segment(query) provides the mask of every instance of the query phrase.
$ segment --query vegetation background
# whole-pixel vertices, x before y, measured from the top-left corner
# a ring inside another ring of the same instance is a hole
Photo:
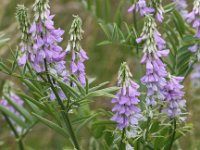
[[[56,27],[60,27],[65,30],[64,40],[62,43],[63,48],[66,47],[68,39],[68,32],[73,18],[72,15],[79,15],[83,20],[84,38],[82,42],[82,46],[87,52],[90,58],[87,62],[87,72],[88,76],[97,78],[99,83],[105,81],[111,81],[109,85],[115,85],[117,73],[119,65],[122,61],[127,61],[130,67],[135,80],[139,80],[142,74],[142,67],[139,63],[140,56],[136,55],[131,45],[122,45],[116,41],[109,45],[97,45],[107,38],[101,28],[99,23],[107,24],[111,25],[114,21],[120,26],[125,22],[132,23],[133,18],[132,14],[128,14],[127,12],[130,2],[126,0],[51,0],[51,12],[56,15],[54,20]],[[34,1],[30,0],[0,0],[0,31],[4,32],[6,37],[10,39],[6,44],[0,47],[0,57],[7,58],[9,57],[11,49],[16,49],[16,46],[20,38],[20,34],[16,20],[15,13],[17,4],[25,4],[29,9],[30,14],[32,14],[32,5]],[[200,150],[200,121],[199,117],[200,111],[200,96],[197,89],[194,90],[191,86],[189,77],[185,83],[186,96],[189,113],[188,121],[192,124],[193,128],[191,132],[181,140],[181,146],[180,148],[184,150],[192,149]],[[38,124],[28,136],[25,141],[26,145],[30,145],[30,149],[41,150],[61,150],[63,145],[65,145],[64,139],[52,131],[42,124]],[[8,132],[8,128],[2,119],[0,121],[0,149],[5,150],[13,150],[17,149],[16,143],[11,133]],[[106,109],[110,109],[110,103],[109,99],[101,99],[97,102],[92,104],[91,109],[94,109],[102,107]],[[81,135],[82,143],[87,144],[89,132],[86,128],[85,130]],[[17,84],[14,78],[9,78],[3,74],[0,74],[0,87],[6,79],[12,80]],[[142,24],[138,26],[138,30],[142,30]],[[31,19],[34,16],[30,15]],[[130,41],[130,43],[134,41]]]

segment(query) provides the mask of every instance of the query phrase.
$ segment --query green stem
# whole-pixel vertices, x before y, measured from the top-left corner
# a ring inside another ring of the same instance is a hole
[[[30,64],[28,63],[30,62],[26,63],[27,66],[31,75],[33,76],[31,77],[35,77],[37,76],[33,73],[32,69],[33,70]]]
[[[9,125],[14,134],[19,147],[19,150],[24,150],[24,146],[21,138],[20,138],[18,133],[11,121],[7,116],[5,113],[2,113],[5,119]]]
[[[119,150],[124,150],[124,142],[123,142],[125,135],[125,128],[123,128],[122,133],[120,145]]]
[[[149,141],[148,140],[149,129],[150,121],[151,123],[151,119],[148,115],[147,123],[146,127],[147,125],[147,129],[145,135],[145,142]]]
[[[138,139],[136,145],[136,150],[140,150],[140,143]]]
[[[139,141],[146,147],[144,148],[148,148],[150,150],[154,150],[153,146],[147,143],[142,139]]]
[[[49,74],[48,73],[48,68],[46,60],[44,60],[45,68],[46,73],[47,71],[47,77],[48,81],[50,84],[52,90],[55,95],[59,105],[60,105],[61,109],[62,109],[61,114],[68,129],[72,140],[74,145],[77,150],[80,150],[80,147],[78,141],[76,137],[73,129],[69,118],[68,113],[66,113],[65,109],[66,109],[56,90],[56,88],[55,88],[53,83],[52,82]]]
[[[134,9],[133,14],[133,21],[135,30],[138,31],[137,20],[137,14],[136,9]]]
[[[171,138],[168,150],[171,150],[172,148],[175,137],[176,133],[176,120],[174,117],[172,124],[173,125],[172,130],[172,137],[171,135],[170,140]]]
[[[136,9],[134,9],[133,14],[133,24],[136,32],[137,31],[138,31],[137,18],[137,14]],[[139,46],[137,42],[135,42],[136,46],[136,50],[138,56],[139,54]],[[137,34],[138,33],[136,33],[136,34]],[[137,37],[136,36],[136,38],[137,38]]]

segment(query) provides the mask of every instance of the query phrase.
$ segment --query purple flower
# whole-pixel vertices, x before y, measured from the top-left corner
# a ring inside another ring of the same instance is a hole
[[[44,71],[44,59],[46,59],[47,63],[50,64],[56,63],[62,61],[63,61],[64,58],[66,53],[63,50],[59,45],[58,47],[58,43],[62,41],[62,37],[61,36],[63,35],[64,31],[60,29],[55,29],[53,25],[54,25],[52,20],[53,16],[51,16],[49,10],[46,10],[46,16],[45,20],[40,20],[36,23],[33,23],[32,28],[31,26],[30,33],[32,34],[33,44],[33,50],[32,55],[35,57],[32,57],[31,61],[32,61],[34,69],[39,72]]]
[[[21,37],[21,41],[19,47],[20,50],[18,54],[18,63],[20,66],[24,66],[26,63],[28,58],[28,54],[31,50],[31,43],[29,31],[30,26],[30,22],[27,14],[27,9],[23,6],[25,5],[18,5],[17,8],[16,17],[19,24],[20,29],[22,34]]]
[[[141,16],[144,16],[150,14],[155,15],[156,20],[160,22],[162,22],[164,18],[163,13],[164,15],[164,10],[161,4],[161,1],[157,1],[151,2],[150,3],[151,6],[155,6],[154,8],[150,7],[147,6],[147,4],[146,0],[139,0],[135,2],[128,10],[128,12],[132,12],[135,8],[136,12],[139,12]]]
[[[17,110],[11,105],[9,103],[4,97],[0,102],[0,104],[10,111],[11,112],[18,116],[23,118]],[[20,106],[23,106],[24,102],[20,97],[15,94],[16,93],[11,92],[9,95],[9,98],[15,103]]]
[[[128,10],[128,12],[132,12],[135,8],[137,13],[138,11],[142,17],[143,16],[147,14],[153,13],[154,11],[154,9],[150,7],[147,7],[146,1],[144,0],[139,0],[131,6]]]
[[[194,0],[193,5],[193,10],[189,13],[186,15],[186,19],[189,23],[193,23],[193,29],[194,27],[197,31],[195,37],[200,38],[200,17],[199,19],[200,15],[200,4],[199,0]]]
[[[24,54],[20,57],[22,58],[19,58],[18,62],[20,66],[22,66],[26,64],[27,58],[26,54]]]
[[[72,57],[70,65],[70,69],[71,73],[72,73],[77,76],[78,79],[81,84],[84,85],[86,84],[86,78],[85,67],[84,62],[89,59],[86,53],[82,48],[80,44],[80,42],[82,39],[82,34],[83,32],[82,27],[82,23],[81,19],[77,16],[74,16],[75,18],[71,26],[70,33],[69,31],[70,37],[70,39],[68,45],[66,49],[66,51],[71,51],[71,57]]]
[[[166,44],[165,40],[161,37],[161,35],[156,28],[156,25],[155,20],[152,16],[148,16],[147,14],[143,32],[139,38],[141,40],[137,40],[139,43],[143,41],[144,41],[143,58],[142,56],[141,62],[142,64],[146,64],[146,73],[141,79],[142,84],[146,86],[147,88],[147,95],[146,100],[147,104],[152,106],[156,105],[156,99],[163,100],[164,98],[163,88],[165,87],[166,83],[166,79],[165,79],[167,75],[166,65],[162,62],[161,58],[167,56],[170,50],[166,49]]]
[[[164,10],[162,6],[162,0],[157,0],[152,2],[155,10],[155,16],[156,20],[162,23],[164,18]]]
[[[198,48],[198,45],[196,44],[194,45],[189,47],[188,49],[192,52],[196,52]]]
[[[196,33],[194,37],[199,38],[200,38],[200,1],[198,0],[194,0],[193,4],[193,8],[191,12],[186,15],[186,21],[190,23],[192,23],[193,28],[197,29],[196,30]],[[195,44],[194,46],[189,47],[189,50],[192,52],[196,53],[198,60],[200,56],[198,55],[200,55],[198,49],[199,49],[199,45]]]
[[[138,103],[141,101],[137,98],[141,95],[140,94],[138,91],[139,85],[130,79],[131,75],[131,74],[128,67],[126,63],[122,63],[119,73],[119,81],[118,85],[122,88],[117,92],[116,97],[117,98],[112,99],[112,103],[116,104],[115,105],[112,110],[115,114],[114,115],[111,119],[117,123],[117,127],[120,129],[122,129],[131,126],[137,126],[138,122],[141,118],[142,117],[140,108],[138,107]]]
[[[86,75],[85,71],[85,67],[84,63],[87,59],[88,61],[88,56],[87,56],[85,51],[82,49],[81,48],[80,52],[76,52],[72,50],[72,60],[71,65],[70,69],[71,67],[71,72],[77,76],[81,84],[84,85],[86,84],[86,80],[85,75]]]
[[[66,98],[66,96],[64,92],[58,87],[57,88],[57,92],[61,100],[65,100]],[[50,100],[54,101],[56,98],[56,97],[53,91],[50,89],[50,98],[49,96]]]
[[[59,28],[55,28],[54,25],[54,20],[53,22],[54,15],[50,15],[50,7],[48,3],[50,1],[43,0],[39,0],[41,1],[36,1],[33,7],[33,8],[35,12],[35,19],[31,26],[29,30],[30,35],[31,33],[32,47],[27,56],[29,61],[36,72],[44,72],[45,70],[45,62],[46,64],[49,72],[54,75],[60,78],[65,82],[69,81],[68,80],[69,73],[66,68],[66,61],[64,60],[66,55],[67,51],[64,51],[58,44],[63,40],[62,36],[65,32]],[[58,91],[57,91],[61,99],[65,99],[65,96],[62,90],[58,87]],[[55,100],[55,96],[52,90],[50,90],[50,98],[51,100]]]
[[[188,14],[188,13],[187,9],[186,9],[188,5],[187,6],[187,1],[185,0],[171,0],[175,3],[177,11],[180,13],[183,18],[183,19],[187,19],[186,18]]]
[[[63,73],[66,68],[64,67],[58,68],[60,62],[63,66],[63,63],[66,53],[58,44],[59,43],[63,40],[62,36],[64,32],[64,31],[59,28],[57,30],[54,26],[54,22],[53,21],[54,15],[50,15],[48,1],[46,1],[42,3],[40,1],[36,1],[34,5],[35,17],[35,21],[30,28],[29,32],[31,35],[33,43],[32,50],[29,54],[29,60],[32,64],[34,69],[38,72],[42,72],[45,71],[44,62],[45,59],[49,68],[54,68],[54,67],[61,72],[60,69],[63,68]]]
[[[182,113],[183,115],[182,110],[185,109],[186,100],[184,98],[183,100],[184,92],[181,90],[185,87],[180,83],[182,82],[184,78],[182,77],[173,76],[169,76],[169,80],[168,80],[166,85],[165,86],[165,100],[167,103],[167,105],[163,108],[162,112],[167,114],[170,117],[177,117],[181,115]]]

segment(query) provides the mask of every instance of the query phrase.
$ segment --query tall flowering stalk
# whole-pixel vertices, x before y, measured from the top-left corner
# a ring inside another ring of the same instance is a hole
[[[193,5],[193,10],[188,14],[186,18],[188,22],[193,24],[193,29],[194,27],[197,31],[195,37],[200,38],[200,0],[194,0]]]
[[[34,21],[30,28],[29,32],[31,35],[32,45],[32,49],[30,53],[29,54],[29,60],[31,63],[36,72],[42,72],[47,71],[46,69],[48,68],[48,71],[56,76],[60,77],[63,81],[67,81],[67,78],[69,74],[66,68],[66,63],[64,59],[66,54],[66,50],[65,52],[58,44],[59,43],[63,40],[62,36],[64,32],[64,31],[59,28],[57,30],[54,26],[54,22],[53,21],[54,15],[51,15],[50,12],[49,0],[36,0],[33,6],[33,9],[35,13],[34,20]],[[63,101],[66,98],[62,90],[55,84],[56,87],[60,97]],[[50,97],[51,101],[56,99],[55,95],[50,88]],[[45,68],[45,65],[47,65],[47,68]]]
[[[139,85],[133,81],[131,79],[132,75],[126,63],[127,62],[122,63],[119,70],[118,79],[118,86],[122,88],[117,92],[116,97],[117,98],[112,99],[112,103],[116,104],[112,110],[115,114],[114,115],[111,119],[117,123],[117,127],[122,130],[123,129],[132,126],[136,126],[138,125],[138,121],[142,116],[140,113],[141,111],[139,107],[138,108],[138,103],[141,101],[137,98],[141,95],[140,94],[138,91]]]
[[[81,19],[77,16],[74,16],[75,18],[73,22],[72,23],[71,28],[69,32],[70,36],[70,37],[66,52],[67,51],[71,51],[72,58],[70,66],[71,73],[72,73],[77,76],[81,84],[84,85],[86,84],[86,78],[85,67],[84,62],[89,59],[86,53],[82,48],[80,42],[82,39],[82,34],[83,32],[82,27],[82,23]]]
[[[34,12],[35,12],[34,21],[29,31],[31,34],[32,39],[33,43],[33,50],[31,54],[30,55],[30,61],[32,65],[36,72],[46,72],[46,81],[49,83],[50,87],[50,99],[55,99],[60,107],[61,110],[60,113],[65,124],[66,129],[67,129],[74,147],[78,150],[80,150],[80,147],[70,120],[66,107],[63,102],[63,98],[65,98],[65,96],[63,92],[60,87],[56,84],[49,73],[53,74],[59,77],[64,81],[67,81],[68,73],[66,70],[65,61],[64,59],[67,52],[62,49],[58,44],[59,43],[63,40],[62,36],[64,32],[64,31],[59,28],[57,30],[54,26],[54,23],[52,19],[54,18],[54,15],[50,15],[50,11],[49,0],[36,0],[33,6]]]
[[[190,23],[192,23],[193,27],[194,28],[196,29],[196,33],[194,37],[198,38],[199,40],[200,36],[200,0],[194,0],[193,4],[193,8],[191,12],[186,16],[186,20]],[[192,85],[196,85],[200,82],[197,82],[200,78],[198,77],[199,67],[200,64],[199,63],[194,66],[194,71],[192,73],[191,78],[193,83],[195,83]],[[196,57],[199,62],[200,58],[200,47],[199,42],[196,42],[195,44],[189,47],[189,50],[197,55],[196,56]]]
[[[20,50],[19,54],[18,63],[21,67],[22,66],[26,64],[28,57],[29,59],[29,54],[30,54],[32,50],[31,47],[31,41],[29,31],[30,26],[30,22],[28,17],[27,10],[24,5],[18,5],[17,8],[16,17],[18,21],[20,29],[22,33],[21,37]]]
[[[146,18],[145,23],[142,34],[141,34],[140,38],[137,39],[137,43],[142,43],[140,42],[144,41],[143,56],[141,62],[142,64],[146,64],[146,75],[141,78],[141,82],[147,87],[147,95],[146,100],[147,104],[152,106],[156,104],[156,103],[155,99],[164,100],[164,96],[163,89],[165,87],[166,83],[166,79],[165,79],[167,75],[166,66],[162,61],[161,59],[166,56],[168,55],[169,51],[166,47],[165,45],[166,43],[164,39],[162,39],[161,35],[158,31],[156,27],[157,27],[155,20],[152,15],[147,15]]]
[[[139,105],[140,100],[137,98],[140,96],[140,92],[138,92],[139,85],[132,80],[131,79],[132,75],[126,62],[125,62],[121,64],[118,75],[118,86],[122,88],[117,92],[116,97],[117,98],[112,99],[112,103],[115,104],[115,105],[112,110],[112,112],[116,113],[114,115],[111,119],[117,123],[117,128],[121,130],[123,130],[122,133],[121,141],[119,150],[120,149],[124,149],[123,148],[124,143],[126,143],[126,149],[134,150],[133,149],[133,147],[127,142],[123,142],[126,137],[131,138],[133,138],[137,136],[138,122],[143,119],[142,118],[141,110],[138,105]]]
[[[184,78],[183,77],[173,76],[169,74],[167,79],[167,83],[165,86],[165,100],[166,104],[163,108],[161,113],[165,113],[171,120],[171,129],[169,139],[169,143],[166,145],[167,149],[171,149],[175,140],[176,133],[177,127],[177,121],[185,121],[185,119],[186,119],[184,115],[183,110],[185,110],[186,105],[186,101],[183,97],[185,93],[183,91],[184,86],[180,83],[182,82]]]
[[[46,60],[46,63],[51,67],[50,71],[53,72],[55,70],[63,76],[67,75],[67,72],[65,71],[65,67],[63,67],[64,61],[63,63],[64,56],[65,58],[66,52],[57,44],[59,43],[63,40],[62,36],[64,32],[64,31],[59,28],[57,30],[54,26],[54,23],[52,19],[54,18],[54,15],[50,15],[50,13],[49,0],[36,0],[34,6],[33,4],[33,9],[35,13],[34,20],[33,24],[32,24],[29,32],[31,33],[32,37],[33,45],[33,49],[31,52],[30,56],[30,60],[34,68],[37,72],[41,72],[45,71],[44,60]]]
[[[200,0],[194,0],[193,4],[193,8],[191,12],[186,16],[186,20],[190,23],[192,23],[193,28],[197,29],[196,30],[195,38],[196,36],[196,38],[200,38]],[[199,48],[199,44],[197,43],[193,45],[194,46],[189,47],[189,49],[191,52],[195,52],[197,55],[198,60],[200,59]]]

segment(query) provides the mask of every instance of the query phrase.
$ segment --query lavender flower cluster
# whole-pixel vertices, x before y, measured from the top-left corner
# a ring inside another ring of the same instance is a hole
[[[31,46],[29,30],[30,26],[30,22],[28,18],[27,9],[23,6],[25,5],[19,5],[18,4],[17,9],[16,17],[19,23],[20,29],[22,31],[21,42],[19,46],[20,48],[19,57],[18,62],[20,66],[25,65],[27,61],[28,56],[31,51]]]
[[[154,19],[151,15],[147,15],[146,18],[145,25],[142,33],[140,38],[137,39],[137,42],[140,43],[145,40],[144,50],[143,48],[143,54],[144,54],[141,61],[142,64],[146,64],[146,75],[141,78],[141,82],[147,87],[147,96],[146,101],[148,105],[154,106],[156,103],[155,99],[158,98],[156,99],[164,100],[165,98],[163,92],[164,87],[166,84],[166,79],[165,79],[167,75],[166,65],[162,62],[161,58],[167,56],[169,52],[165,45],[165,41],[161,36],[161,35],[156,28],[156,24]]]
[[[137,126],[138,124],[138,122],[142,117],[140,108],[138,107],[138,103],[141,101],[137,98],[141,95],[140,94],[138,91],[139,85],[133,81],[131,80],[131,76],[132,76],[126,63],[125,62],[121,64],[118,77],[118,86],[122,88],[117,92],[116,97],[117,98],[112,99],[112,103],[116,104],[115,105],[113,109],[111,110],[115,113],[114,116],[110,119],[116,122],[119,129],[123,129],[130,126]]]
[[[132,6],[128,9],[128,12],[132,12],[135,8],[136,12],[139,12],[141,16],[144,16],[150,14],[155,14],[155,18],[156,16],[157,21],[162,22],[164,18],[163,15],[164,14],[164,10],[161,4],[162,0],[153,0],[148,3],[150,4],[147,4],[146,0],[138,0],[134,2]]]
[[[70,31],[70,38],[69,43],[66,50],[63,50],[58,44],[63,40],[62,36],[65,32],[59,28],[57,30],[54,26],[53,17],[55,16],[50,14],[49,0],[37,0],[33,6],[34,12],[35,12],[34,21],[30,27],[29,22],[27,15],[27,11],[24,7],[19,10],[17,15],[21,30],[24,29],[24,24],[26,24],[26,30],[22,30],[22,38],[21,55],[19,58],[18,63],[23,66],[27,63],[31,63],[31,64],[35,71],[39,73],[46,71],[46,66],[48,67],[48,71],[57,76],[61,77],[63,81],[68,82],[68,77],[70,72],[76,75],[83,86],[86,82],[86,78],[85,67],[84,62],[89,59],[86,53],[81,47],[80,42],[81,38],[82,40],[82,35],[83,31],[81,27],[82,25],[81,20],[77,15],[72,24]],[[72,57],[70,71],[67,70],[67,65],[65,59],[66,55],[70,50]],[[52,100],[56,97],[52,92],[50,96]],[[64,96],[63,91],[59,90],[60,95]],[[26,40],[23,39],[26,35]]]
[[[198,0],[194,0],[193,4],[193,8],[191,12],[187,14],[186,19],[186,20],[188,23],[192,23],[192,27],[196,29],[196,33],[194,37],[196,38],[200,38],[200,1]],[[199,46],[198,42],[197,44],[196,42],[193,46],[189,47],[189,49],[191,52],[196,53],[198,61],[200,59]]]
[[[184,110],[186,105],[186,100],[183,99],[184,94],[186,94],[181,90],[185,87],[180,83],[182,82],[184,78],[182,77],[173,76],[169,76],[169,80],[168,80],[166,85],[165,86],[165,99],[167,103],[168,101],[167,106],[164,107],[166,108],[163,108],[162,112],[167,114],[168,115],[173,118],[174,117],[180,116],[182,115],[182,110]],[[182,119],[181,117],[179,118]]]
[[[139,0],[131,6],[128,10],[128,12],[132,12],[135,8],[136,12],[139,12],[141,16],[143,16],[147,14],[153,13],[154,11],[154,9],[150,7],[147,7],[147,4],[145,0]]]
[[[71,28],[69,32],[70,36],[70,38],[69,43],[67,47],[67,51],[71,51],[72,60],[70,66],[70,68],[71,72],[77,76],[81,84],[84,85],[86,84],[86,80],[85,75],[86,75],[85,71],[85,67],[84,63],[87,59],[88,61],[88,57],[86,53],[82,48],[80,44],[80,42],[82,39],[82,35],[83,31],[81,25],[82,27],[82,22],[80,18],[76,16],[74,16],[75,18],[71,26]]]
[[[135,9],[137,13],[140,9],[140,15],[145,17],[145,22],[143,30],[140,37],[135,41],[138,43],[144,43],[143,54],[141,61],[142,64],[146,64],[146,73],[141,79],[142,84],[146,86],[147,88],[146,103],[150,106],[155,106],[157,102],[156,100],[159,100],[167,102],[166,108],[163,111],[170,117],[176,117],[181,114],[185,106],[184,103],[185,102],[182,98],[184,94],[182,91],[183,86],[180,84],[182,78],[180,77],[171,76],[167,71],[165,62],[164,64],[161,58],[168,56],[170,50],[166,48],[166,42],[161,36],[161,35],[157,29],[156,21],[162,22],[164,18],[164,10],[162,6],[162,0],[156,1],[151,1],[147,6],[147,2],[144,0],[139,0],[131,6],[128,10],[129,13]],[[179,8],[186,8],[185,3],[179,7],[180,3],[176,2],[176,6]],[[170,76],[170,80],[168,81],[168,76]]]
[[[60,29],[55,29],[54,24],[55,23],[51,20],[55,17],[52,15],[50,15],[49,7],[48,2],[49,1],[45,0],[43,5],[41,5],[42,1],[37,1],[34,5],[35,17],[35,21],[32,25],[29,31],[31,34],[33,42],[33,46],[32,53],[30,53],[30,61],[32,62],[34,69],[38,72],[40,72],[45,71],[44,62],[44,60],[46,60],[48,64],[62,62],[65,56],[66,52],[62,51],[64,50],[57,44],[59,43],[63,40],[62,36],[64,32],[64,31],[59,28]]]

